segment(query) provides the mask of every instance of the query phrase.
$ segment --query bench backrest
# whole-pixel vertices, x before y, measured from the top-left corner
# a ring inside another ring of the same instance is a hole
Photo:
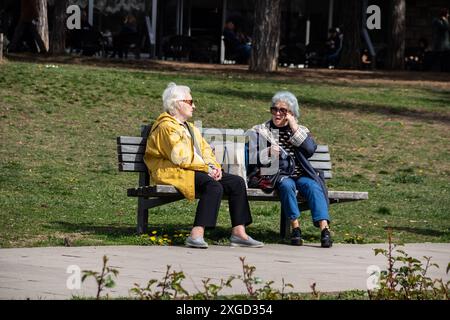
[[[141,137],[121,136],[117,138],[118,163],[119,171],[132,172],[139,172],[144,174],[144,180],[148,181],[148,171],[143,159],[145,153],[146,143],[149,131],[151,127],[150,125],[145,125],[141,127]],[[318,145],[317,149],[313,156],[309,159],[311,164],[315,169],[319,169],[323,171],[326,179],[332,178],[331,168],[332,168],[330,155],[328,145]],[[203,128],[202,133],[205,139],[209,142],[211,142],[222,134],[223,140],[232,141],[244,141],[245,137],[245,132],[241,129],[227,129]]]

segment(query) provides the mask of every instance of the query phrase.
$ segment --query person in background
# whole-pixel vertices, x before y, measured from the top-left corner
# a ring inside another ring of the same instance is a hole
[[[116,55],[120,58],[128,58],[129,49],[134,49],[135,58],[138,59],[140,55],[140,49],[138,28],[137,21],[136,17],[130,14],[127,14],[124,19],[120,32],[113,37],[113,47],[114,49],[112,54],[110,57],[114,58]]]
[[[364,49],[361,56],[361,65],[362,69],[370,69],[372,62],[369,52],[367,49]]]
[[[328,68],[333,68],[338,64],[341,51],[342,51],[343,36],[341,33],[339,28],[333,28],[329,29],[329,34],[328,38],[326,42],[326,64]]]
[[[449,11],[446,7],[440,11],[439,17],[435,18],[432,23],[433,31],[433,50],[436,60],[439,65],[438,69],[441,71],[450,71],[450,38]]]
[[[242,32],[237,30],[234,20],[228,19],[225,24],[223,34],[225,45],[226,55],[229,59],[236,60],[237,63],[247,64],[249,60],[251,53],[251,39]]]

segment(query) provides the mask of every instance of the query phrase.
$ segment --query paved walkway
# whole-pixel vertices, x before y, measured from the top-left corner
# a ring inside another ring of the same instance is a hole
[[[137,283],[143,286],[151,279],[162,279],[166,271],[166,266],[171,265],[173,270],[183,271],[186,277],[182,284],[191,293],[195,293],[202,284],[201,279],[211,278],[213,283],[232,275],[242,275],[242,269],[239,257],[246,256],[246,262],[256,267],[255,275],[261,277],[264,281],[275,280],[274,287],[281,288],[282,278],[287,283],[293,283],[295,292],[311,292],[310,285],[315,282],[317,290],[327,292],[355,289],[367,290],[367,268],[372,264],[386,270],[386,261],[384,257],[374,255],[373,248],[387,248],[387,244],[376,244],[358,245],[338,244],[329,249],[323,249],[313,245],[294,247],[286,245],[267,245],[261,249],[235,248],[224,246],[211,246],[208,250],[191,249],[183,247],[137,246],[22,248],[16,249],[0,249],[0,299],[67,299],[74,295],[95,296],[96,288],[92,279],[83,283],[79,290],[71,290],[67,288],[67,281],[71,274],[67,273],[67,268],[74,264],[82,270],[101,271],[103,254],[110,258],[109,264],[120,271],[116,287],[108,291],[110,296],[121,297],[129,296],[128,290]],[[447,265],[450,261],[450,244],[423,243],[425,244],[408,244],[402,248],[412,257],[432,256],[439,269],[431,269],[429,275],[433,278],[449,279],[445,272]],[[223,292],[227,294],[245,292],[242,282],[235,279],[232,288]]]

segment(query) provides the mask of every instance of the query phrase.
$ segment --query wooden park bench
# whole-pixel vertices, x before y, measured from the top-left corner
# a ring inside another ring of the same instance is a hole
[[[184,198],[182,194],[174,187],[170,185],[163,185],[149,186],[150,182],[150,177],[146,166],[143,160],[146,146],[146,142],[151,125],[143,125],[141,128],[141,137],[121,136],[117,138],[118,163],[119,171],[126,172],[138,172],[139,176],[138,187],[127,189],[127,196],[138,198],[137,219],[137,231],[139,234],[146,233],[148,229],[148,210],[152,208],[180,200]],[[330,155],[328,146],[324,145],[319,145],[314,155],[309,159],[311,164],[316,169],[323,170],[325,179],[331,179],[332,175],[331,168],[332,168]],[[245,132],[241,129],[222,129],[204,128],[202,132],[206,140],[210,142],[216,138],[218,134],[223,134],[224,140],[236,142],[245,140]],[[362,200],[368,199],[368,192],[342,191],[328,191],[330,204]],[[275,192],[268,194],[259,189],[253,189],[249,188],[247,191],[249,201],[279,201],[279,197]],[[281,211],[280,220],[280,234],[283,239],[290,234],[290,224],[289,219]],[[300,196],[298,196],[299,205],[302,211],[308,210],[308,203]]]

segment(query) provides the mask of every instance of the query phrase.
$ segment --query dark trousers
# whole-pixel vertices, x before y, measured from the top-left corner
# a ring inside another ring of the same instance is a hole
[[[200,199],[197,207],[194,226],[215,227],[222,197],[224,193],[228,196],[231,221],[233,227],[240,225],[249,225],[252,221],[247,195],[245,183],[240,176],[224,173],[221,180],[216,181],[206,173],[195,171],[195,190],[196,196]]]
[[[439,72],[450,72],[450,50],[446,50],[448,51],[440,51],[438,52],[436,51],[432,53],[432,71]]]

